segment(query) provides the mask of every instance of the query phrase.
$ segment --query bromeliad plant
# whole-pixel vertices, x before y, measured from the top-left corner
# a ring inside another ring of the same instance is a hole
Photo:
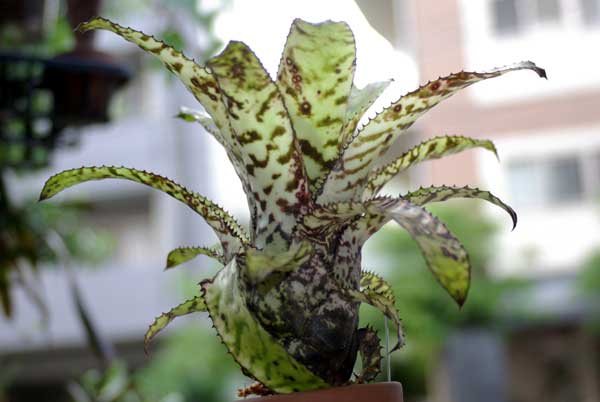
[[[194,312],[207,311],[220,338],[246,374],[258,381],[263,389],[282,394],[349,383],[358,354],[364,370],[351,380],[362,382],[372,380],[379,371],[381,357],[379,336],[370,328],[358,328],[359,305],[364,302],[381,310],[395,325],[398,338],[394,351],[404,343],[399,315],[391,288],[380,276],[361,270],[361,248],[367,239],[392,219],[404,228],[417,243],[434,277],[458,304],[463,305],[469,288],[470,268],[466,250],[441,221],[424,209],[423,205],[452,198],[480,198],[503,208],[517,224],[514,211],[491,193],[468,187],[428,187],[396,197],[377,195],[392,177],[421,161],[435,159],[475,147],[497,152],[491,141],[455,136],[436,137],[416,146],[383,167],[377,161],[404,132],[425,112],[470,84],[526,68],[545,78],[545,71],[528,61],[486,72],[462,72],[437,79],[398,99],[358,129],[359,120],[389,83],[380,81],[361,89],[354,87],[355,44],[352,32],[345,23],[325,22],[318,25],[295,19],[288,36],[276,80],[272,80],[252,51],[243,42],[230,42],[223,52],[202,66],[153,37],[98,17],[80,25],[80,30],[103,29],[112,31],[157,57],[187,87],[208,113],[183,110],[179,117],[199,123],[225,148],[246,193],[251,220],[248,230],[218,205],[170,180],[153,173],[121,167],[86,167],[65,171],[49,178],[40,196],[46,200],[66,188],[85,181],[113,178],[135,181],[163,191],[196,211],[214,230],[222,246],[218,249],[203,247],[181,248],[171,251],[166,262],[169,268],[203,254],[225,265],[211,280],[203,281],[198,295],[158,317],[145,335],[146,344],[174,318]]]

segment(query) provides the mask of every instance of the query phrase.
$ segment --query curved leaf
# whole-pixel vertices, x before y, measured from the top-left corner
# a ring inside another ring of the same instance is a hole
[[[296,360],[267,332],[262,327],[248,309],[244,295],[240,288],[239,270],[235,258],[229,264],[218,273],[212,281],[206,280],[201,283],[202,292],[214,327],[231,354],[246,373],[273,391],[279,393],[288,393],[329,387],[327,383],[312,373],[303,365]]]
[[[423,142],[407,151],[394,161],[372,172],[368,176],[367,183],[362,196],[363,199],[367,199],[377,194],[386,183],[396,175],[417,163],[428,160],[437,159],[473,148],[478,147],[486,149],[492,152],[498,157],[496,149],[492,141],[486,140],[481,140],[460,136],[445,136],[434,138]]]
[[[481,199],[489,202],[501,208],[507,212],[511,218],[513,225],[513,231],[517,224],[517,214],[512,208],[488,191],[481,190],[476,188],[471,188],[467,186],[461,188],[444,186],[432,186],[425,188],[421,188],[413,192],[406,193],[403,197],[412,203],[418,205],[424,205],[431,202],[439,202],[454,198],[468,198]]]
[[[146,352],[150,343],[154,337],[172,321],[176,318],[185,315],[197,312],[202,312],[206,311],[206,306],[203,300],[200,296],[197,296],[180,304],[167,312],[162,314],[156,318],[147,331],[144,338],[144,348]]]
[[[200,255],[204,255],[214,259],[224,265],[226,264],[225,258],[222,253],[214,249],[206,247],[199,247],[180,247],[170,251],[167,257],[166,265],[166,269],[170,269],[191,260]]]
[[[329,21],[318,24],[313,24],[297,19],[292,24],[280,62],[277,78],[277,84],[281,91],[297,136],[308,178],[312,186],[321,177],[325,176],[338,156],[342,129],[344,123],[354,75],[355,63],[355,44],[353,35],[348,25],[342,22],[333,22]]]
[[[169,45],[149,35],[131,28],[125,27],[103,18],[97,17],[79,25],[77,29],[81,32],[97,29],[108,30],[137,45],[143,50],[158,58],[168,69],[180,79],[213,118],[220,129],[227,131],[228,127],[225,107],[221,101],[219,90],[215,80],[208,70]]]
[[[461,90],[477,82],[502,75],[511,71],[527,69],[535,72],[541,77],[545,77],[545,71],[531,62],[522,62],[510,66],[499,68],[486,72],[461,72],[430,82],[416,90],[403,96],[394,102],[366,124],[354,137],[335,164],[328,176],[322,191],[317,200],[321,205],[329,202],[354,200],[361,194],[368,175],[377,159],[384,155],[397,138],[409,128],[419,117],[439,103]]]
[[[103,167],[85,167],[63,171],[49,178],[46,182],[40,196],[40,200],[48,199],[67,188],[83,182],[113,178],[124,179],[140,183],[161,191],[182,202],[203,217],[215,232],[221,242],[225,255],[229,258],[238,250],[241,244],[248,244],[249,240],[243,229],[229,213],[203,196],[190,192],[184,187],[164,177],[152,173],[124,167]]]
[[[294,137],[294,132],[281,96],[278,89],[258,59],[244,43],[231,41],[222,53],[208,62],[217,80],[223,95],[227,100],[227,108],[230,124],[239,144],[253,194],[257,201],[257,216],[255,232],[255,244],[257,248],[287,249],[296,220],[295,215],[303,208],[310,197],[301,159]]]
[[[248,280],[250,284],[255,285],[263,281],[273,273],[280,272],[288,272],[293,271],[299,268],[311,257],[312,251],[312,245],[306,241],[294,242],[290,245],[289,250],[272,254],[266,251],[255,249],[248,249],[246,252],[246,261],[244,273],[244,277]]]
[[[443,223],[423,208],[413,204],[402,198],[380,197],[362,202],[344,202],[325,205],[316,207],[311,213],[303,218],[302,232],[311,239],[317,241],[352,221],[352,235],[356,237],[355,246],[359,247],[368,237],[376,232],[387,222],[392,219],[405,229],[419,246],[429,268],[442,286],[459,305],[463,304],[468,293],[470,281],[470,265],[467,253],[462,245]]]
[[[393,291],[390,285],[380,276],[372,272],[367,271],[363,271],[361,275],[360,282],[360,290],[365,290],[366,289],[387,299],[391,305],[395,305],[395,296]]]
[[[124,27],[103,18],[96,17],[87,22],[80,24],[77,29],[83,32],[95,29],[101,29],[110,31],[135,44],[161,61],[169,71],[175,74],[200,103],[212,118],[219,133],[219,141],[225,148],[228,156],[234,167],[247,195],[248,205],[252,215],[256,208],[255,201],[251,194],[251,190],[243,163],[239,146],[230,128],[226,108],[216,81],[211,72],[177,50],[154,37],[128,27]],[[210,132],[216,137],[215,132]]]

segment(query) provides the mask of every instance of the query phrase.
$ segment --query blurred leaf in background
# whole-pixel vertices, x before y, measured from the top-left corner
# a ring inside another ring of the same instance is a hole
[[[152,352],[147,366],[137,371],[136,376],[139,388],[143,394],[154,400],[158,400],[167,396],[175,390],[182,395],[185,402],[209,401],[229,401],[236,388],[244,388],[244,379],[239,372],[239,368],[233,360],[227,355],[227,351],[201,313],[188,318],[188,322],[192,320],[203,320],[205,325],[190,323],[164,336],[158,348]]]

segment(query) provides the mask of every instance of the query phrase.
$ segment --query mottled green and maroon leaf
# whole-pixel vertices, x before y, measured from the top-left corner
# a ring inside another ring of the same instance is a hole
[[[169,252],[166,263],[166,269],[170,269],[193,259],[200,255],[203,255],[216,260],[224,266],[227,262],[224,255],[219,251],[213,248],[196,246],[194,247],[179,247]]]
[[[201,296],[197,296],[184,302],[173,308],[167,312],[162,314],[156,318],[147,331],[144,338],[144,347],[146,351],[152,339],[172,321],[176,318],[185,315],[197,312],[206,312],[206,306]]]
[[[381,348],[381,343],[376,331],[373,328],[367,327],[365,328],[358,329],[357,333],[359,346],[358,349],[361,359],[362,365],[361,373],[359,374],[354,382],[358,384],[373,381],[381,371],[381,363],[382,359]]]
[[[332,233],[334,227],[340,227],[352,222],[356,232],[352,234],[359,240],[355,242],[354,247],[360,247],[368,237],[376,232],[388,221],[393,219],[408,232],[419,247],[431,271],[442,286],[459,305],[463,305],[468,292],[470,281],[470,265],[466,251],[462,245],[443,223],[423,208],[412,203],[402,198],[381,197],[362,202],[344,202],[319,206],[303,219],[303,233],[310,238],[324,236]]]
[[[397,341],[396,345],[392,348],[392,352],[401,348],[404,344],[404,335],[401,320],[394,304],[386,297],[367,288],[359,290],[351,289],[344,289],[344,294],[355,302],[359,302],[368,304],[374,307],[391,320],[396,328]]]
[[[363,271],[360,278],[360,289],[363,290],[368,289],[369,291],[379,295],[387,299],[391,304],[391,305],[395,305],[395,296],[393,290],[389,284],[380,276],[372,272],[367,271]]]
[[[125,179],[146,185],[161,191],[182,202],[203,217],[215,232],[219,239],[223,248],[225,256],[229,259],[239,249],[242,244],[248,244],[249,240],[243,229],[228,212],[203,196],[191,192],[184,187],[167,178],[149,172],[123,167],[112,167],[102,166],[100,167],[85,167],[63,171],[53,176],[47,180],[40,195],[40,200],[48,199],[67,188],[80,183],[94,180],[111,179]]]
[[[338,157],[342,130],[345,123],[348,101],[351,91],[355,66],[355,44],[352,32],[346,23],[329,21],[318,24],[313,24],[297,19],[292,24],[279,66],[277,84],[281,90],[301,147],[303,159],[311,186],[327,173]]]
[[[346,148],[328,176],[321,193],[317,201],[322,204],[335,201],[346,201],[360,198],[368,176],[377,160],[383,156],[400,135],[406,131],[419,117],[439,103],[461,90],[477,82],[502,75],[511,71],[527,69],[535,72],[541,77],[545,77],[545,71],[531,62],[523,62],[485,72],[460,72],[428,83],[398,99],[367,123],[354,137]]]
[[[374,196],[397,174],[422,161],[437,159],[477,147],[486,149],[492,152],[497,156],[497,152],[493,142],[486,140],[482,140],[459,136],[444,136],[434,138],[423,142],[407,151],[394,161],[371,172],[368,176],[367,183],[362,196],[363,199],[368,199]]]
[[[366,85],[363,89],[359,89],[353,85],[350,95],[347,108],[342,131],[340,144],[342,147],[346,145],[351,138],[361,119],[367,111],[390,84],[391,80],[376,82]]]
[[[213,118],[218,128],[224,132],[228,132],[228,124],[226,116],[226,111],[221,99],[218,87],[214,78],[207,69],[199,65],[194,61],[172,47],[149,35],[131,28],[125,27],[103,18],[96,17],[79,25],[77,30],[84,32],[95,29],[108,30],[137,45],[143,50],[158,58],[172,73],[179,77],[182,82],[191,92]]]
[[[501,208],[507,212],[511,218],[513,226],[513,231],[517,223],[517,214],[511,207],[495,196],[491,192],[474,188],[466,187],[431,186],[433,187],[422,188],[404,195],[403,198],[417,205],[424,205],[428,203],[444,201],[455,198],[462,198],[481,199],[489,202]]]
[[[310,258],[313,250],[311,243],[306,241],[297,241],[290,244],[289,250],[273,253],[267,250],[260,250],[252,248],[247,249],[246,254],[246,263],[243,277],[248,280],[251,285],[255,285],[262,282],[273,273],[281,273],[290,272],[296,270]]]
[[[216,131],[207,130],[211,132],[224,147],[241,181],[247,196],[248,204],[252,214],[255,209],[255,200],[251,196],[250,188],[243,163],[239,145],[230,128],[226,107],[216,81],[211,72],[177,50],[154,37],[128,27],[124,27],[103,18],[95,18],[79,25],[78,29],[83,32],[95,29],[108,30],[137,45],[143,50],[158,58],[171,72],[175,74],[200,103],[212,118]]]
[[[279,393],[288,393],[329,387],[322,379],[312,373],[303,365],[292,357],[259,323],[248,309],[244,295],[241,289],[239,269],[235,258],[225,268],[220,271],[212,281],[208,280],[201,283],[204,299],[215,328],[221,339],[233,357],[240,365],[244,371],[273,391]]]
[[[288,246],[297,215],[305,208],[310,196],[306,179],[291,124],[279,90],[259,61],[247,46],[240,42],[230,42],[224,51],[208,63],[216,78],[223,95],[227,100],[227,109],[231,127],[238,140],[254,197],[257,201],[257,209],[255,236],[255,246],[259,248],[270,248],[274,250],[285,250]]]
[[[250,186],[250,182],[248,178],[248,173],[244,164],[239,149],[239,145],[230,149],[228,142],[222,134],[212,118],[203,112],[195,110],[185,107],[181,107],[179,112],[176,117],[188,122],[194,122],[198,123],[218,141],[227,151],[228,157],[239,177],[247,200],[251,215],[250,219],[251,233],[254,233],[254,223],[256,219],[256,201],[252,193]]]

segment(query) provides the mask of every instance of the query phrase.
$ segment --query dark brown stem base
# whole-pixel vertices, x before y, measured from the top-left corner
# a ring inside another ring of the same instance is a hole
[[[331,388],[323,390],[311,391],[280,395],[276,395],[244,399],[247,402],[371,402],[375,401],[380,402],[403,402],[403,395],[401,383],[396,382],[379,383],[355,385]]]

